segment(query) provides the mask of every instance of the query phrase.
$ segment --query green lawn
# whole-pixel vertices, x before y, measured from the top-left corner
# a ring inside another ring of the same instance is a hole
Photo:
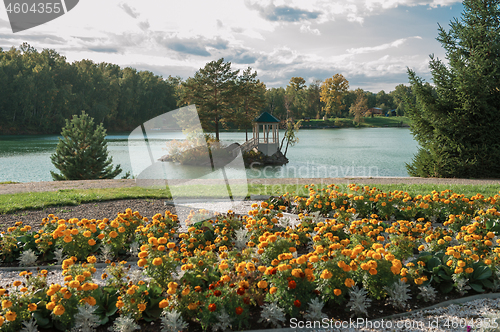
[[[362,127],[399,127],[402,121],[403,126],[408,126],[411,122],[408,118],[403,116],[399,117],[388,117],[376,116],[374,117],[362,118],[362,121],[359,126]],[[312,119],[309,121],[303,121],[301,128],[305,129],[310,128],[319,128],[327,126],[337,126],[342,128],[351,127],[355,127],[352,118],[331,118],[325,121],[321,119]]]
[[[21,210],[40,209],[51,206],[77,205],[82,203],[113,200],[142,198],[165,199],[172,199],[169,189],[149,189],[138,187],[126,188],[92,189],[84,190],[60,190],[56,192],[26,193],[0,195],[0,214],[11,213]],[[390,185],[369,185],[380,189],[385,192],[399,190],[407,192],[412,196],[430,194],[433,190],[442,191],[448,189],[460,194],[470,197],[478,193],[488,197],[498,194],[500,187],[495,185],[480,186],[476,185],[424,185],[414,184],[410,185],[392,184]],[[247,197],[254,195],[277,195],[287,193],[303,196],[308,195],[308,190],[302,185],[277,184],[273,185],[261,185],[249,184]],[[212,186],[187,186],[180,192],[176,192],[176,197],[191,198],[218,197],[213,192],[224,192]],[[339,185],[339,191],[348,192],[347,185]],[[317,187],[327,187],[318,184]]]

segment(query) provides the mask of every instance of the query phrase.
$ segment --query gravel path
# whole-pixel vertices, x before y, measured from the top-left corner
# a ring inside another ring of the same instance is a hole
[[[453,179],[431,178],[423,178],[409,177],[405,178],[397,177],[378,177],[374,178],[360,177],[353,177],[351,178],[291,178],[287,179],[275,178],[250,178],[246,181],[250,184],[257,184],[272,185],[285,183],[288,184],[309,184],[313,183],[334,184],[347,184],[354,183],[366,185],[377,184],[458,184],[483,185],[500,185],[500,179]],[[11,194],[25,192],[32,192],[55,191],[63,189],[82,189],[105,188],[110,188],[133,187],[137,186],[136,181],[132,179],[115,179],[111,180],[96,180],[74,181],[61,181],[39,182],[8,184],[0,184],[0,194]],[[190,183],[210,184],[218,180],[191,180]]]

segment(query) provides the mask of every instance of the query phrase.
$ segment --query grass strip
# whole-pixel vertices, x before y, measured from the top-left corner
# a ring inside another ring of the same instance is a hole
[[[75,189],[67,189],[51,192],[32,192],[0,195],[0,214],[12,213],[22,210],[35,210],[53,206],[65,206],[78,205],[83,203],[116,200],[127,199],[173,199],[169,189],[157,189],[137,187],[128,188],[112,188],[79,190]],[[467,198],[480,193],[486,197],[498,195],[500,187],[496,185],[456,185],[434,184],[369,184],[370,188],[375,187],[385,192],[400,190],[404,192],[408,192],[411,196],[431,194],[434,189],[439,192],[449,189],[458,194],[464,194]],[[249,184],[247,197],[254,195],[280,195],[288,192],[293,195],[308,196],[309,190],[302,184],[284,184]],[[191,198],[195,199],[206,198],[224,198],[228,196],[222,187],[206,185],[194,185],[175,189],[175,198]],[[349,192],[347,184],[338,184],[340,192]],[[314,185],[319,189],[326,188],[326,184],[318,183]],[[240,187],[240,193],[247,191]]]

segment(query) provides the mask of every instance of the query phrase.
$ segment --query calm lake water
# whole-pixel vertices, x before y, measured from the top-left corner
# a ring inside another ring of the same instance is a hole
[[[408,177],[404,163],[409,163],[419,147],[408,128],[349,128],[345,129],[299,130],[299,143],[288,149],[287,157],[291,160],[286,166],[246,169],[247,178],[308,178],[370,176]],[[43,181],[53,181],[49,171],[58,172],[51,162],[50,157],[55,151],[59,136],[51,135],[41,136],[0,136],[0,181],[32,182]],[[120,164],[123,170],[133,172],[136,165],[145,161],[139,156],[130,158],[128,137],[129,133],[108,135],[108,149],[114,164]],[[191,178],[197,172],[196,168],[182,167],[168,163],[169,178]],[[162,153],[167,140],[176,138],[162,134],[150,140],[150,145],[155,153],[155,158]],[[221,140],[228,143],[237,142],[241,144],[245,141],[245,133],[221,133]],[[132,146],[140,147],[139,143],[131,142]]]

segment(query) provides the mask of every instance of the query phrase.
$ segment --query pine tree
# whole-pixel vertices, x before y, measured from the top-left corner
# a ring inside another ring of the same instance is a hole
[[[412,120],[412,133],[421,147],[411,164],[406,166],[410,175],[428,177],[454,177],[475,178],[500,177],[500,10],[500,0],[463,0],[464,11],[461,20],[455,19],[451,22],[449,32],[439,25],[439,35],[437,39],[445,49],[448,64],[431,56],[430,66],[435,90],[409,69],[409,79],[418,104],[407,113]]]
[[[107,144],[105,139],[106,131],[102,125],[102,123],[94,129],[94,120],[84,112],[80,116],[74,115],[72,121],[66,120],[66,125],[62,130],[61,134],[63,139],[59,138],[59,142],[57,146],[55,154],[51,155],[51,160],[54,165],[62,174],[57,174],[51,171],[51,175],[55,181],[66,180],[112,179],[122,172],[120,165],[117,165],[113,170],[112,157],[108,157]]]

